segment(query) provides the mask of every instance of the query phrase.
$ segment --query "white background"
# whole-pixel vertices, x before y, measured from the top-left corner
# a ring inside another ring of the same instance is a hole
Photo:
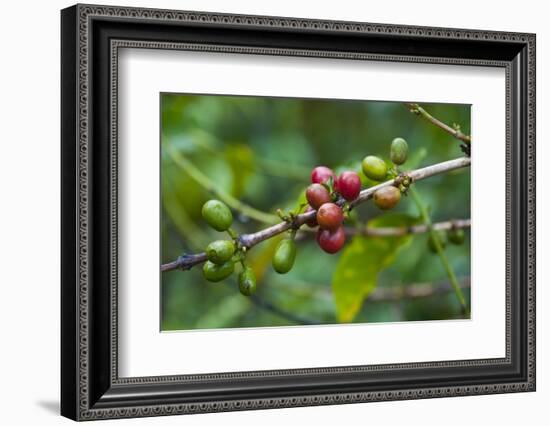
[[[48,2],[29,1],[3,3],[1,32],[2,60],[0,84],[0,139],[3,148],[0,158],[0,175],[2,203],[0,226],[1,253],[0,286],[0,321],[2,333],[0,357],[0,389],[2,424],[69,424],[68,420],[58,417],[59,368],[59,10],[70,2],[52,0]],[[550,113],[547,77],[550,73],[550,30],[547,25],[548,12],[543,10],[544,2],[527,0],[520,3],[504,1],[479,2],[466,0],[444,7],[437,1],[351,2],[278,1],[258,2],[239,0],[150,1],[113,2],[106,0],[102,3],[241,13],[248,13],[362,21],[537,32],[538,161],[538,283],[537,290],[538,384],[536,393],[306,408],[162,418],[109,421],[101,424],[181,424],[198,425],[233,424],[246,425],[314,422],[327,425],[356,421],[374,424],[441,425],[475,424],[488,419],[494,424],[509,425],[526,423],[547,425],[550,394],[549,340],[550,320],[547,284],[550,278],[549,260],[548,223],[543,221],[550,213],[545,187],[549,184],[550,172],[544,161],[550,156],[549,132],[543,121]]]
[[[119,237],[119,374],[124,377],[317,367],[444,360],[495,358],[505,357],[505,179],[496,180],[489,195],[484,180],[488,173],[498,176],[505,176],[505,74],[502,68],[331,60],[312,58],[229,55],[216,53],[123,49],[119,55],[119,184],[121,196],[119,215],[120,230]],[[472,104],[471,130],[477,143],[473,145],[472,186],[472,320],[316,326],[194,331],[175,333],[158,333],[160,315],[158,257],[159,250],[158,211],[150,208],[159,200],[159,92],[176,92],[382,100],[395,101],[442,102]],[[221,357],[212,347],[232,348]],[[330,85],[318,84],[330,80]]]

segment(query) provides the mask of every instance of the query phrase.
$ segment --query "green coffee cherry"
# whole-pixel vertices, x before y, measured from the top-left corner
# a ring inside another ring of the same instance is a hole
[[[437,249],[435,241],[433,237],[434,237],[438,240],[440,244],[442,249],[444,249],[446,245],[445,235],[442,231],[437,231],[433,234],[434,235],[430,234],[427,241],[429,249],[432,253],[437,253]]]
[[[393,163],[397,165],[401,165],[405,163],[407,159],[408,155],[408,145],[406,141],[402,138],[395,138],[391,144],[390,154],[390,158]]]
[[[230,276],[234,271],[234,264],[231,260],[220,265],[218,265],[210,261],[206,261],[203,266],[203,274],[205,279],[212,282],[218,282]]]
[[[235,245],[233,241],[225,240],[219,240],[211,242],[207,247],[206,252],[209,261],[218,265],[220,265],[231,259],[235,251]]]
[[[249,296],[255,292],[256,288],[256,277],[251,267],[245,267],[239,275],[238,282],[239,280],[239,289],[242,294],[246,296]]]
[[[296,245],[293,239],[285,239],[280,241],[276,249],[272,260],[272,264],[275,271],[281,274],[284,274],[288,272],[292,269],[295,260],[296,254]]]
[[[375,181],[382,181],[386,178],[387,170],[387,165],[383,160],[378,157],[374,156],[366,156],[362,161],[362,170],[366,177]]]
[[[225,231],[230,227],[233,221],[233,217],[231,212],[229,208],[222,202],[218,200],[209,200],[203,205],[202,210],[202,215],[203,217],[211,227],[220,232]]]
[[[452,228],[447,232],[447,237],[450,243],[457,245],[461,245],[464,242],[465,236],[464,230],[460,228]]]

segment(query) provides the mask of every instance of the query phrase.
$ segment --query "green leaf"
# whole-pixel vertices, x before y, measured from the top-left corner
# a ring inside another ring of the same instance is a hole
[[[411,241],[411,235],[394,237],[372,237],[356,236],[344,250],[334,272],[332,282],[332,289],[335,300],[337,317],[340,322],[351,322],[360,310],[364,301],[376,287],[379,273],[393,263],[400,249]],[[409,226],[418,221],[416,217],[398,213],[390,213],[381,216],[370,221],[368,226],[375,227],[400,226]]]

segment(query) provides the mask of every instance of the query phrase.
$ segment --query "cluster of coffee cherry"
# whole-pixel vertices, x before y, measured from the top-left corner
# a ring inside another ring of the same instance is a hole
[[[236,233],[231,228],[233,218],[232,214],[228,206],[220,200],[209,200],[202,206],[202,215],[206,222],[215,230],[221,232],[227,231],[233,240],[217,240],[210,243],[206,248],[205,252],[208,260],[203,264],[203,275],[206,280],[213,282],[218,282],[223,280],[233,274],[235,267],[235,263],[241,263],[242,269],[238,277],[239,289],[242,294],[248,296],[254,293],[256,289],[256,278],[253,270],[245,263],[244,254],[244,250],[240,249]]]
[[[337,175],[327,166],[318,166],[313,169],[311,175],[311,183],[306,190],[307,206],[301,206],[306,208],[306,212],[315,211],[315,215],[305,224],[310,227],[318,227],[316,240],[321,249],[330,254],[338,253],[344,245],[346,236],[343,224],[350,207],[350,203],[359,197],[361,190],[361,179],[358,173],[348,170]],[[250,295],[256,290],[256,278],[253,271],[245,262],[245,248],[240,246],[238,236],[231,228],[233,217],[231,211],[221,200],[210,200],[203,205],[202,216],[211,227],[220,232],[227,231],[232,238],[231,240],[218,240],[209,244],[206,249],[207,260],[203,266],[203,275],[208,281],[217,282],[229,277],[234,271],[236,263],[241,263],[242,269],[238,278],[240,292],[245,295]],[[402,193],[406,193],[410,181],[406,175],[399,175],[394,167],[389,167],[381,158],[370,155],[362,159],[362,173],[371,180],[381,182],[389,178],[397,178],[395,184],[378,189],[373,195],[374,204],[383,210],[391,209],[399,203]],[[295,262],[297,250],[295,240],[296,228],[289,230],[289,235],[280,241],[275,249],[272,261],[273,270],[283,275],[291,270]],[[408,155],[408,144],[403,138],[396,138],[391,142],[390,157],[391,161],[395,166],[404,164]],[[285,220],[292,221],[295,216],[294,212],[289,216],[282,216]]]
[[[317,244],[326,252],[332,254],[338,252],[343,246],[345,242],[345,231],[343,226],[344,216],[344,212],[341,203],[338,203],[340,196],[347,201],[354,201],[358,196],[361,189],[361,181],[359,176],[356,172],[350,171],[345,171],[336,177],[333,171],[327,167],[320,166],[313,169],[311,176],[312,183],[306,190],[306,198],[308,202],[308,211],[315,210],[316,214],[311,221],[306,224],[311,227],[318,226],[317,237]]]
[[[345,214],[349,208],[349,202],[354,201],[359,195],[361,191],[361,180],[359,174],[353,171],[344,171],[338,177],[330,168],[323,166],[317,166],[311,173],[312,184],[306,189],[306,198],[308,202],[308,211],[315,210],[317,214],[306,224],[311,227],[318,226],[317,237],[317,242],[321,249],[330,254],[338,252],[343,246],[345,242],[345,231],[343,225]],[[379,189],[373,194],[374,204],[383,210],[391,209],[399,203],[402,194],[406,190],[411,181],[404,175],[397,186],[387,186]],[[382,158],[370,155],[362,160],[362,170],[365,176],[374,181],[381,182],[390,177],[396,177],[397,173],[393,168],[389,168]],[[403,138],[397,138],[392,141],[390,152],[390,157],[393,164],[402,165],[408,157],[408,144]]]

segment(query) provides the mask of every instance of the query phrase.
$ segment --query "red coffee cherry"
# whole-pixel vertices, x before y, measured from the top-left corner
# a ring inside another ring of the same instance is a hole
[[[316,210],[325,203],[331,202],[331,197],[329,192],[323,185],[316,183],[309,185],[306,191],[306,198],[310,206]]]
[[[345,171],[340,174],[336,180],[335,184],[335,188],[337,192],[341,194],[347,201],[351,201],[357,198],[360,192],[361,188],[361,182],[360,178],[358,174],[352,171]]]
[[[330,254],[333,254],[339,251],[343,246],[345,242],[345,231],[343,226],[340,226],[334,230],[325,229],[319,228],[317,235],[317,241],[322,250]]]
[[[323,183],[327,182],[332,176],[333,182],[335,179],[335,175],[333,171],[329,168],[324,166],[318,166],[313,169],[311,175],[311,179],[312,183]]]
[[[333,203],[325,203],[318,209],[316,217],[318,223],[321,228],[326,229],[335,230],[340,227],[344,219],[342,211],[340,207]]]
[[[318,226],[316,215],[313,215],[311,219],[309,221],[305,222],[306,225],[311,228]],[[316,211],[310,206],[308,206],[305,213],[308,213],[312,211]]]

